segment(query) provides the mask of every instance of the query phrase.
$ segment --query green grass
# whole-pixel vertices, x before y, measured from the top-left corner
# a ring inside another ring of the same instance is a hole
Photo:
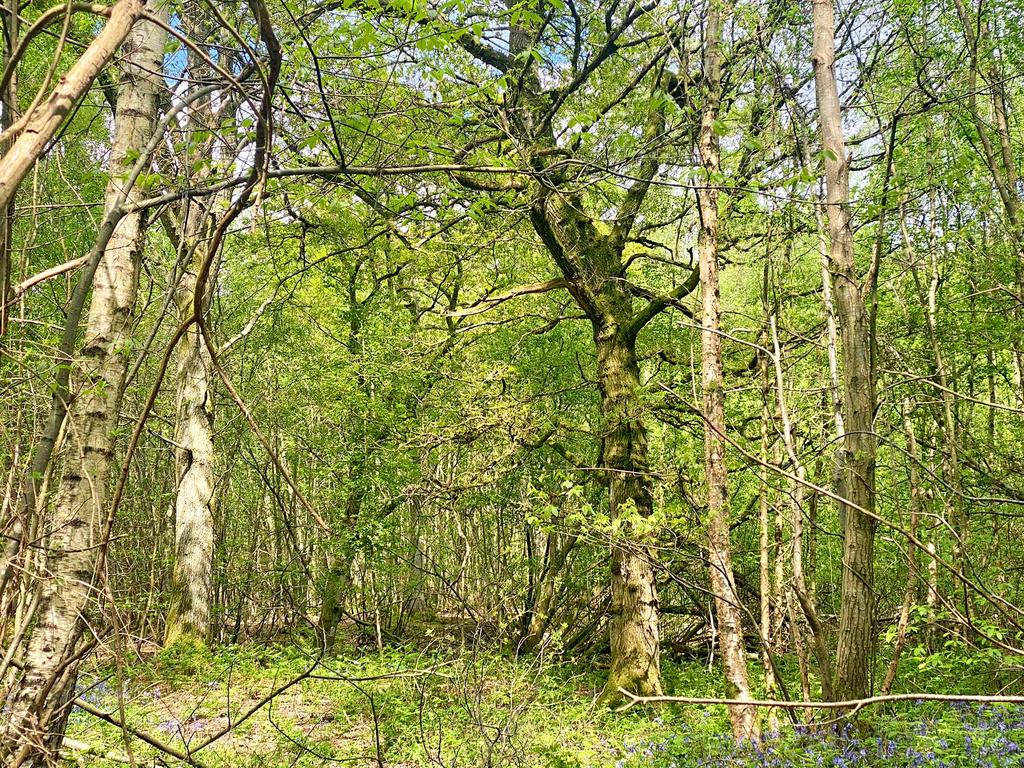
[[[423,651],[395,649],[319,661],[301,645],[263,648],[172,649],[121,669],[120,682],[112,665],[97,665],[81,676],[82,697],[109,712],[122,708],[127,723],[179,749],[193,749],[230,722],[234,723],[276,689],[314,669],[220,739],[194,755],[204,766],[230,768],[343,765],[375,766],[380,762],[393,768],[420,766],[487,766],[577,768],[588,766],[650,766],[654,767],[737,766],[851,768],[856,765],[961,766],[1003,767],[1016,762],[957,762],[950,756],[964,749],[966,735],[980,745],[988,731],[965,724],[963,711],[944,707],[875,711],[857,734],[867,746],[858,746],[825,732],[798,734],[789,729],[760,753],[733,750],[723,707],[663,707],[618,714],[594,706],[604,676],[602,669],[572,667],[533,657],[513,658],[490,652]],[[664,664],[666,689],[692,696],[722,696],[719,671],[695,662]],[[78,710],[72,715],[68,735],[100,752],[126,757],[127,748],[120,730]],[[156,750],[132,739],[133,757],[150,766]],[[106,768],[117,762],[82,754],[81,764]],[[893,748],[915,757],[894,763]],[[908,682],[916,682],[913,659],[908,662]],[[921,672],[935,682],[934,668]]]
[[[675,722],[688,718],[719,730],[725,726],[724,714],[673,712],[621,715],[606,712],[593,705],[602,681],[602,670],[580,671],[532,657],[514,660],[497,654],[387,650],[357,657],[341,657],[320,661],[313,676],[298,682],[220,740],[196,755],[207,766],[312,766],[342,759],[356,765],[375,765],[378,750],[388,766],[455,765],[566,766],[605,765],[615,761],[624,742],[667,736]],[[107,711],[118,709],[117,688],[121,688],[126,722],[178,748],[194,747],[227,724],[229,711],[233,721],[281,685],[301,676],[317,661],[308,650],[296,647],[166,650],[149,661],[123,667],[121,683],[111,666],[97,666],[82,676],[83,697]],[[69,737],[122,753],[126,752],[119,729],[78,711],[71,718]],[[704,694],[721,694],[719,683],[699,664],[666,667],[666,680]],[[136,757],[148,757],[156,752],[133,741]],[[89,755],[89,765],[114,765]]]

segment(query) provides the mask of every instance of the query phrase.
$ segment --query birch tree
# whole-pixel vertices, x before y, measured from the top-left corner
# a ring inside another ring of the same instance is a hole
[[[63,469],[57,482],[52,517],[46,521],[46,560],[35,624],[28,637],[21,677],[9,698],[8,720],[2,748],[10,766],[55,762],[71,702],[85,629],[94,613],[97,565],[108,534],[106,492],[131,345],[140,260],[145,238],[141,212],[123,217],[108,243],[95,277],[83,345],[74,363],[75,394],[67,415],[68,425]],[[156,121],[165,34],[159,25],[146,21],[136,23],[126,41],[111,152],[108,203],[119,196],[123,179],[151,138]],[[152,12],[167,14],[159,7]]]

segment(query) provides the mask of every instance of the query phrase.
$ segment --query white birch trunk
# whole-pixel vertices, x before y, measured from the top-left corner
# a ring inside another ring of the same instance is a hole
[[[214,502],[215,460],[213,436],[212,361],[200,333],[198,324],[194,324],[179,343],[177,374],[177,415],[175,456],[177,471],[177,483],[175,497],[175,548],[170,601],[165,636],[165,646],[180,641],[206,642],[209,638],[211,610],[214,537],[213,506]],[[189,236],[184,240],[185,246],[194,249],[193,263],[179,281],[176,298],[180,323],[191,316],[196,285],[196,266],[207,254],[198,242],[202,236],[203,207],[194,205],[189,208],[191,219],[185,226]]]
[[[37,621],[28,639],[22,676],[10,698],[3,747],[11,765],[52,763],[57,757],[76,677],[78,644],[94,597],[95,573],[106,527],[107,484],[132,335],[143,230],[140,213],[125,215],[110,239],[95,277],[83,348],[73,365],[77,391],[68,413],[67,456],[57,487],[53,516],[48,525],[48,548]],[[120,82],[106,199],[117,199],[121,181],[147,143],[155,127],[165,33],[149,21],[136,23],[123,47],[125,65]],[[136,194],[128,193],[129,205]]]

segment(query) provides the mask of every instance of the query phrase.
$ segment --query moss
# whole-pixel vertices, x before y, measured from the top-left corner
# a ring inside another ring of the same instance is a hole
[[[189,635],[179,635],[173,642],[160,651],[156,658],[157,672],[171,680],[193,679],[209,671],[213,664],[214,658],[210,648],[203,640]]]

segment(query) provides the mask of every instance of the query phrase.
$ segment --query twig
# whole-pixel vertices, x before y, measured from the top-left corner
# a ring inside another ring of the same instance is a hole
[[[160,751],[196,768],[203,768],[202,764],[190,755],[154,737],[123,722],[114,716],[103,711],[80,698],[74,699],[74,705],[93,716],[125,731]]]

